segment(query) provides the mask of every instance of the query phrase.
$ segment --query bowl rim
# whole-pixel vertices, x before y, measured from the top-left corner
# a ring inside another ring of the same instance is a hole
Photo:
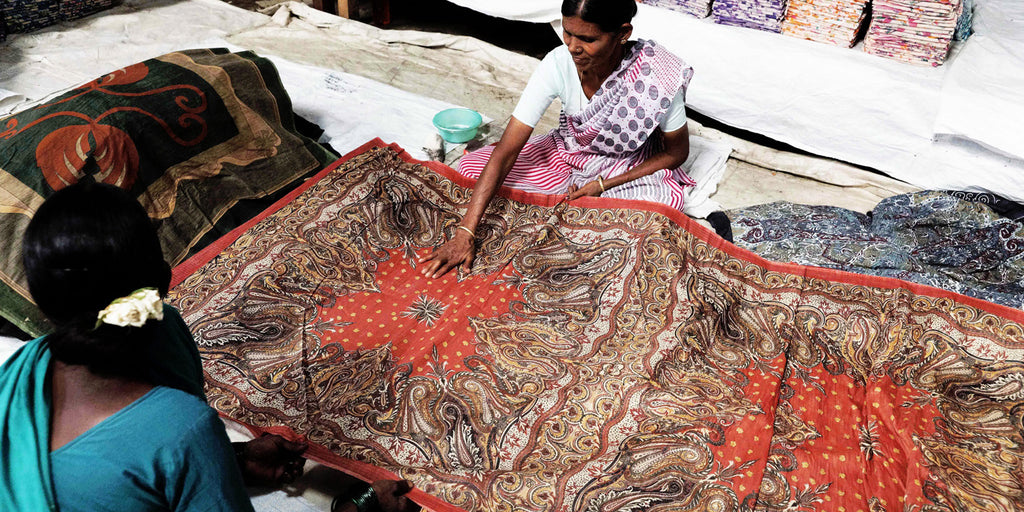
[[[473,129],[478,129],[483,120],[481,114],[476,110],[464,107],[452,107],[440,111],[435,114],[432,119],[432,123],[437,129],[455,132]],[[471,113],[474,120],[474,126],[467,128],[451,128],[443,126],[438,123],[438,117],[445,113],[454,111],[463,111]]]

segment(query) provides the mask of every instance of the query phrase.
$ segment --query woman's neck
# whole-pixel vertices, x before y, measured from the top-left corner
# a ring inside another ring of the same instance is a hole
[[[599,89],[606,79],[619,67],[625,54],[625,45],[620,45],[610,59],[600,65],[584,70],[578,70],[581,84],[589,99],[597,89]]]
[[[145,395],[153,386],[147,383],[132,379],[97,375],[81,365],[69,365],[59,361],[53,361],[50,372],[51,394],[51,426],[50,447],[51,451],[61,447],[104,420]]]

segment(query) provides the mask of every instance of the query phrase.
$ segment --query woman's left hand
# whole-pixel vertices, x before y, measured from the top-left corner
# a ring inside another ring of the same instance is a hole
[[[240,468],[247,486],[276,487],[294,482],[302,474],[305,461],[302,455],[309,446],[303,442],[293,442],[275,434],[266,434],[247,442],[238,454]]]
[[[568,200],[574,200],[580,197],[587,196],[592,196],[596,197],[601,195],[603,191],[598,181],[594,180],[580,187],[576,185],[570,185],[568,189]]]

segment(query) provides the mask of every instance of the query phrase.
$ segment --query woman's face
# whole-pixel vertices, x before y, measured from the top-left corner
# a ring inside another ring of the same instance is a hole
[[[597,24],[587,22],[576,16],[568,16],[562,18],[563,39],[569,50],[577,69],[581,72],[601,69],[606,66],[618,55],[617,51],[622,45],[621,40],[629,34],[628,25],[624,25],[623,29],[617,32],[603,32]]]

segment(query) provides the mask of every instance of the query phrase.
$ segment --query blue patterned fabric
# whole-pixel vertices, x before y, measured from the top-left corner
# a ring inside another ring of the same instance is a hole
[[[67,21],[77,19],[100,11],[111,7],[115,4],[115,0],[62,0],[60,7],[60,13],[62,21]]]
[[[780,202],[728,211],[736,244],[771,260],[784,261],[894,278],[929,285],[1016,308],[1024,308],[1024,221],[1003,217],[994,212],[988,205],[937,191],[928,191],[895,196],[881,201],[872,212],[866,215],[836,207],[803,205]]]
[[[0,40],[4,39],[5,33],[21,33],[34,31],[62,21],[67,21],[77,19],[111,7],[120,0],[6,0],[0,3]]]
[[[56,23],[60,21],[60,0],[6,0],[0,4],[0,11],[6,20],[7,30],[11,33],[18,33],[34,31]]]
[[[962,0],[963,11],[958,19],[956,28],[954,34],[954,39],[958,41],[965,41],[973,32],[972,28],[973,16],[973,0]]]

